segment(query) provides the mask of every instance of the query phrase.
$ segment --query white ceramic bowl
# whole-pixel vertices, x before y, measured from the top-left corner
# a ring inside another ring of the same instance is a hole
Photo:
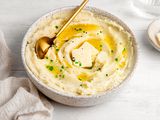
[[[73,7],[65,7],[57,9],[51,12],[46,14],[39,19],[30,27],[25,36],[22,45],[22,50],[21,52],[23,63],[28,75],[35,86],[44,94],[51,99],[58,102],[66,105],[75,106],[91,106],[99,104],[107,100],[107,97],[112,93],[115,88],[109,91],[106,91],[102,93],[96,94],[98,95],[86,96],[76,96],[70,95],[63,93],[60,92],[56,90],[49,87],[40,81],[32,72],[27,65],[25,59],[25,49],[27,42],[27,37],[38,22],[43,20],[44,19],[48,16],[53,15],[57,12],[62,10],[66,10],[75,8],[75,6],[71,6]],[[105,11],[100,10],[96,8],[90,7],[86,7],[85,9],[100,15],[103,16],[107,17],[112,20],[117,22],[119,24],[127,31],[131,34],[133,43],[134,51],[134,64],[133,64],[131,72],[126,79],[129,79],[129,75],[130,77],[132,72],[133,73],[137,59],[137,47],[136,43],[135,38],[132,32],[127,26],[126,24],[121,21],[121,20],[109,13]],[[125,79],[124,81],[126,81]],[[117,87],[119,88],[119,86]],[[117,89],[119,90],[121,89]]]

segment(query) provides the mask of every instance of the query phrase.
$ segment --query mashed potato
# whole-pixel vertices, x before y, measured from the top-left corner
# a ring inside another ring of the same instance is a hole
[[[80,13],[69,26],[54,42],[55,43],[48,51],[44,59],[39,59],[35,52],[35,44],[38,39],[42,37],[47,36],[51,38],[55,36],[58,31],[72,14],[73,11],[67,10],[69,11],[61,11],[51,16],[46,17],[43,21],[39,21],[27,39],[28,42],[25,51],[25,57],[27,65],[34,74],[40,80],[48,86],[59,91],[70,94],[75,95],[91,95],[106,91],[115,87],[121,83],[128,75],[131,71],[131,67],[133,63],[134,56],[133,51],[133,47],[131,39],[131,35],[121,26],[115,22],[108,19],[109,18],[101,17],[93,13],[85,10]]]

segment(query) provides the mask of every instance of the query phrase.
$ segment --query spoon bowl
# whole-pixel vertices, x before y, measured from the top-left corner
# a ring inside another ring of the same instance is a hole
[[[48,50],[53,43],[53,40],[48,37],[43,37],[39,39],[36,43],[35,48],[35,52],[37,53],[37,57],[41,59],[43,59]]]

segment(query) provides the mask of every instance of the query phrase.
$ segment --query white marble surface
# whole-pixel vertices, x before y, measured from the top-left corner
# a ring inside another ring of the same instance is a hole
[[[90,0],[89,6],[93,6],[107,11],[112,13],[120,18],[130,26],[136,36],[139,50],[139,56],[138,65],[134,75],[131,80],[126,83],[121,91],[117,93],[112,95],[105,103],[97,106],[85,108],[77,108],[65,106],[57,103],[53,102],[55,109],[55,119],[58,120],[108,120],[160,120],[160,53],[155,50],[149,43],[147,40],[147,36],[146,31],[148,24],[153,20],[150,20],[139,17],[132,11],[128,0]],[[12,51],[13,55],[12,70],[12,75],[17,76],[26,76],[21,60],[20,54],[21,44],[24,35],[27,30],[32,23],[38,18],[42,15],[56,8],[65,6],[78,5],[82,0],[0,0],[0,27],[4,32],[6,37],[7,43]]]

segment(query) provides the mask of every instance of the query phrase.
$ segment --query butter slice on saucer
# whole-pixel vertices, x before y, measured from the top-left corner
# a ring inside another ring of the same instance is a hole
[[[157,41],[160,46],[160,32],[156,34]]]

